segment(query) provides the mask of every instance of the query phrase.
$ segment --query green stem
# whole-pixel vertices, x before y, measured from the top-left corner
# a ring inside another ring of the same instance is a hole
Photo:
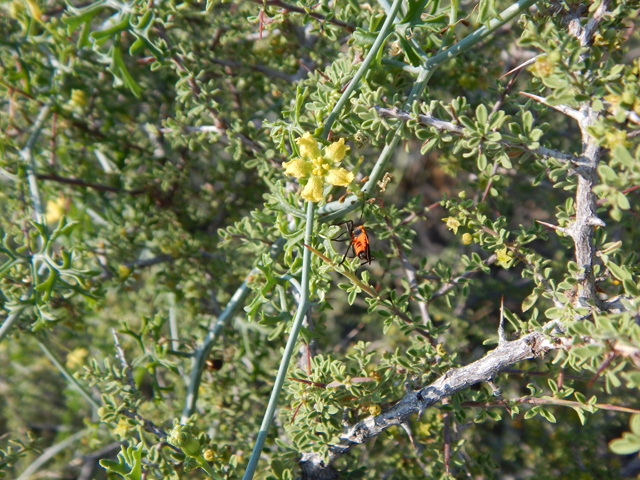
[[[22,312],[22,308],[9,314],[4,321],[0,329],[0,342],[2,341],[9,331],[15,322],[20,318]]]
[[[506,9],[499,15],[499,19],[492,19],[489,23],[489,28],[483,26],[450,48],[430,58],[427,62],[426,68],[434,68],[439,66],[447,60],[451,59],[469,49],[476,44],[484,40],[492,34],[499,28],[513,19],[538,1],[539,0],[520,0]]]
[[[48,358],[66,379],[71,386],[77,390],[94,409],[98,409],[100,407],[98,404],[85,389],[66,369],[57,359],[45,344],[40,340],[36,338],[38,344]]]
[[[231,298],[224,311],[220,314],[215,322],[210,325],[207,334],[198,348],[192,358],[192,366],[189,380],[187,386],[187,394],[181,418],[181,423],[186,424],[189,417],[193,414],[195,410],[202,373],[207,358],[221,330],[242,306],[244,301],[252,290],[248,287],[248,283],[253,276],[260,273],[259,269],[253,268],[249,273],[241,285]],[[273,259],[280,253],[287,240],[281,237],[273,245],[270,255]]]
[[[69,447],[77,441],[90,434],[94,430],[90,428],[87,428],[76,433],[70,436],[58,443],[53,445],[45,450],[42,455],[29,465],[16,480],[26,480],[33,477],[34,474],[46,463],[59,453]]]
[[[35,220],[41,224],[45,224],[45,217],[40,192],[38,186],[36,174],[36,165],[33,151],[38,138],[51,109],[51,104],[47,103],[43,107],[39,114],[28,138],[25,146],[19,153],[26,165],[27,177],[34,208]]]
[[[367,55],[349,84],[334,107],[327,119],[324,125],[324,138],[327,138],[331,129],[333,124],[351,95],[358,86],[361,79],[367,71],[371,63],[386,40],[393,26],[394,20],[401,4],[403,0],[395,0],[379,33],[373,45]]]
[[[300,301],[291,329],[289,338],[287,342],[268,405],[256,441],[255,445],[242,480],[251,480],[254,474],[270,427],[273,419],[290,360],[294,353],[298,334],[309,305],[309,285],[311,266],[311,251],[305,247],[303,255]],[[310,245],[312,239],[315,207],[314,202],[307,202],[307,207],[305,233],[305,244]]]

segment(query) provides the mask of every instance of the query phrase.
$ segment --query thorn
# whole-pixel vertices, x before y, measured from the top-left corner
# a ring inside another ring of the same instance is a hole
[[[612,352],[610,352],[606,357],[593,378],[590,381],[587,386],[587,389],[591,388],[592,386],[600,376],[603,372],[610,364],[616,355]]]
[[[533,63],[537,60],[538,56],[536,56],[524,62],[520,65],[514,68],[497,79],[499,80],[515,72],[520,70],[525,67]]]
[[[587,223],[589,226],[596,227],[606,227],[606,223],[601,219],[599,217],[591,216],[587,218]]]
[[[331,79],[325,74],[317,68],[315,68],[315,71],[320,75],[327,81],[331,81]]]
[[[499,386],[495,383],[493,378],[487,381],[487,382],[490,386],[492,389],[492,393],[505,408],[511,417],[512,413],[512,412],[508,404],[505,400],[502,395],[502,391]]]
[[[416,451],[420,451],[419,450],[416,444],[410,427],[408,423],[404,422],[400,423],[400,424],[403,428],[407,434],[410,440],[413,447]]]
[[[500,347],[507,343],[507,340],[505,335],[504,326],[504,294],[501,298],[500,320],[498,332],[499,340],[499,347]]]
[[[291,419],[290,424],[290,425],[293,424],[294,421],[297,414],[299,410],[302,405],[302,402],[300,402],[300,403],[297,407]]]
[[[536,222],[547,227],[552,229],[557,230],[565,234],[567,234],[567,230],[563,227],[562,227],[545,222],[535,219]]]
[[[541,103],[545,104],[546,100],[546,98],[521,91],[522,92],[518,92],[523,95],[533,99]]]
[[[566,105],[549,105],[545,99],[547,98],[521,91],[522,92],[518,92],[523,95],[533,99],[562,113],[570,117],[579,122],[585,116],[580,112]]]

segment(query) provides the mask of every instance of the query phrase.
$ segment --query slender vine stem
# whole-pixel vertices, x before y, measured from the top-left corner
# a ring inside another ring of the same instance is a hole
[[[23,309],[20,309],[9,313],[0,327],[0,343],[10,330],[14,323],[20,318]]]
[[[311,266],[311,251],[304,248],[301,283],[300,302],[291,329],[271,395],[255,445],[242,480],[252,480],[270,427],[272,422],[291,358],[294,354],[297,338],[309,305],[309,285]],[[305,243],[310,244],[312,240],[315,206],[314,202],[307,202],[305,234]]]
[[[333,124],[342,110],[344,106],[353,92],[359,85],[360,81],[369,68],[371,63],[386,40],[393,27],[395,16],[403,0],[395,0],[387,17],[373,45],[358,69],[356,73],[336,104],[327,119],[324,125],[324,136],[327,137]]]
[[[26,165],[27,177],[33,204],[35,220],[39,223],[43,224],[45,220],[44,210],[40,193],[38,186],[36,172],[36,166],[34,154],[34,148],[40,133],[51,110],[51,103],[47,103],[42,108],[33,126],[25,146],[19,153]]]
[[[36,338],[36,340],[39,346],[48,358],[60,372],[71,386],[78,391],[81,395],[94,409],[98,409],[100,406],[91,396],[84,386],[79,383],[73,375],[71,375],[50,350],[41,340]]]
[[[260,272],[258,268],[253,268],[231,298],[223,312],[218,317],[215,321],[210,324],[207,334],[193,356],[190,375],[187,385],[187,394],[181,418],[181,423],[185,425],[189,417],[193,414],[195,410],[202,373],[207,358],[221,330],[242,306],[244,301],[251,291],[248,284],[252,277]],[[276,257],[281,251],[287,239],[279,238],[272,247],[271,253],[272,258]]]

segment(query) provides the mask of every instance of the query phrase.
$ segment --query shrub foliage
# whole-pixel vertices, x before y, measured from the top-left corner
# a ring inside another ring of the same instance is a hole
[[[432,0],[283,2],[279,0],[185,2],[14,0],[2,4],[0,60],[0,231],[0,365],[0,474],[10,478],[261,478],[268,479],[393,478],[619,478],[638,475],[640,359],[640,195],[640,81],[638,1]]]

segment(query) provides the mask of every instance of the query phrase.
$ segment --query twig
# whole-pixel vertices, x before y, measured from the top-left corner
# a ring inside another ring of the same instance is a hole
[[[596,297],[596,284],[593,269],[593,260],[596,252],[593,238],[595,227],[603,227],[607,225],[597,215],[596,197],[592,190],[599,182],[597,169],[602,151],[595,138],[591,136],[588,130],[597,120],[598,116],[587,103],[579,110],[563,105],[556,105],[551,107],[569,116],[577,121],[582,135],[583,151],[578,164],[580,168],[576,169],[578,176],[577,188],[575,195],[575,220],[566,227],[566,233],[574,240],[576,261],[581,270],[579,277],[578,292],[573,303],[577,307],[585,307],[591,309],[590,303],[602,307],[606,305]],[[541,103],[546,105],[546,99],[540,96],[523,93]]]
[[[310,250],[305,249],[303,253],[303,263],[302,267],[300,301],[291,328],[287,342],[264,416],[251,456],[243,476],[243,480],[252,480],[276,410],[278,399],[284,383],[289,363],[294,351],[298,335],[309,306],[309,284],[312,258]],[[307,206],[305,232],[305,243],[311,243],[313,235],[313,223],[316,206],[313,202],[308,201]]]
[[[38,470],[42,466],[56,455],[87,435],[92,432],[92,429],[88,428],[75,433],[64,440],[48,448],[33,462],[27,467],[17,479],[18,480],[26,480],[33,476]]]
[[[611,0],[603,0],[587,23],[583,29],[580,25],[580,19],[578,18],[571,21],[569,27],[569,32],[573,34],[580,42],[581,46],[587,46],[592,40],[595,31],[606,14],[608,5]]]
[[[112,334],[114,338],[114,342],[116,349],[116,357],[120,360],[123,370],[127,378],[127,382],[131,389],[131,393],[138,392],[133,378],[132,371],[131,367],[126,360],[125,354],[123,349],[119,341],[115,328],[112,328]]]
[[[512,144],[503,139],[497,142],[508,148],[518,150],[529,152],[540,156],[544,158],[554,158],[563,161],[578,164],[579,158],[573,155],[564,153],[557,150],[541,147],[533,149],[525,145]],[[421,124],[433,127],[441,131],[451,133],[462,136],[464,136],[464,128],[447,121],[442,120],[430,115],[421,114],[417,116],[417,119]],[[396,108],[373,107],[381,117],[396,118],[404,122],[416,119],[416,117],[407,112]]]
[[[93,190],[123,193],[130,195],[139,195],[149,191],[146,189],[129,190],[117,187],[107,186],[109,185],[91,183],[78,179],[65,177],[61,177],[57,175],[49,174],[37,174],[36,177],[40,180],[48,180],[66,184],[75,185],[95,189]]]
[[[70,374],[49,349],[42,341],[37,338],[36,339],[39,346],[48,358],[54,365],[72,387],[78,391],[83,398],[96,410],[99,408],[99,404],[93,399],[89,393],[78,381],[74,376]]]
[[[212,63],[232,68],[245,68],[263,73],[268,76],[278,78],[284,80],[289,83],[293,83],[296,79],[293,76],[281,71],[257,64],[245,64],[241,62],[223,59],[209,58]]]
[[[351,33],[355,31],[355,27],[343,21],[333,18],[326,20],[325,16],[319,13],[313,12],[308,9],[303,8],[283,2],[280,0],[268,0],[264,1],[258,0],[250,0],[260,5],[265,5],[283,8],[284,10],[308,15],[318,20],[325,21],[344,28],[347,32]]]
[[[536,397],[525,396],[514,399],[509,399],[508,402],[524,404],[541,405],[553,405],[564,406],[573,408],[580,407],[587,408],[592,407],[597,409],[629,413],[640,413],[640,410],[631,408],[608,404],[604,404],[594,403],[592,404],[575,401],[564,400],[559,398],[547,397],[540,398]],[[460,403],[462,407],[493,407],[502,406],[502,404],[498,402],[478,402],[469,401]]]
[[[410,416],[416,413],[421,414],[425,409],[434,405],[446,397],[480,382],[486,382],[511,365],[523,360],[542,356],[548,351],[563,347],[561,343],[553,343],[547,339],[545,335],[539,332],[533,332],[517,340],[505,344],[489,352],[482,358],[464,367],[451,369],[431,384],[417,391],[411,391],[397,403],[377,416],[368,418],[351,427],[341,435],[341,444],[330,446],[330,456],[334,457],[347,452],[355,445],[361,444],[373,438],[389,427],[406,422]],[[311,454],[307,454],[307,461],[311,460]]]
[[[452,289],[461,281],[480,271],[480,268],[467,271],[457,277],[446,283],[430,296],[429,302],[433,301],[434,299],[444,295]],[[483,261],[483,264],[488,266],[491,265],[497,261],[497,255],[493,253],[490,257]]]
[[[127,409],[120,409],[119,413],[129,418],[142,422],[144,430],[157,436],[158,438],[163,439],[167,437],[166,431],[160,427],[156,426],[152,421],[146,419],[136,412],[133,412]],[[181,452],[179,448],[174,447],[169,444],[168,445],[176,451]]]
[[[444,452],[444,457],[445,473],[450,474],[451,445],[451,420],[450,413],[448,412],[444,414],[443,423],[443,431]],[[445,403],[443,400],[443,404]]]
[[[395,234],[390,220],[385,214],[384,217],[387,227],[395,246],[398,251],[398,255],[408,283],[411,289],[415,294],[421,314],[424,325],[429,325],[430,317],[427,306],[427,302],[421,296],[418,289],[418,283],[416,279],[416,271],[409,261],[405,254],[400,241]],[[430,337],[430,341],[435,347],[436,340]]]
[[[515,74],[510,80],[502,93],[499,99],[495,104],[492,109],[491,114],[489,118],[498,112],[498,111],[504,102],[507,94],[514,84],[521,70],[517,69]],[[496,174],[498,169],[499,163],[497,156],[494,160],[492,171],[492,174],[489,180],[482,196],[481,202],[484,203],[492,187],[493,183],[493,178]]]

